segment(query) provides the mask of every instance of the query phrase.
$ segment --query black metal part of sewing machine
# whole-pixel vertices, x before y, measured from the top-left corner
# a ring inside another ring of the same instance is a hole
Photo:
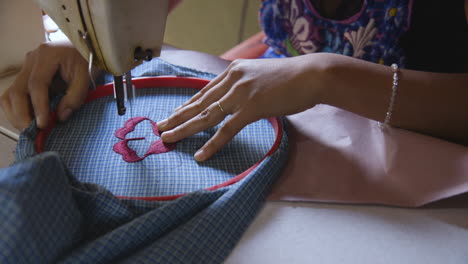
[[[126,98],[132,100],[135,96],[135,92],[132,83],[131,73],[130,71],[125,74],[125,87],[124,85],[123,76],[114,76],[114,89],[117,105],[118,115],[125,115],[126,112],[125,101]],[[141,47],[137,47],[134,52],[135,61],[142,61],[140,60],[150,61],[153,57],[153,51],[150,49],[143,50]]]

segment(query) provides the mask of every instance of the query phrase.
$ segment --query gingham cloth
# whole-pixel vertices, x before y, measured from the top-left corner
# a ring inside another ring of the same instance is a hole
[[[285,162],[287,154],[287,137],[284,133],[278,149],[245,178],[235,184],[213,191],[185,189],[176,190],[166,189],[161,193],[168,194],[189,190],[193,192],[176,200],[163,202],[119,199],[113,195],[139,195],[152,194],[148,189],[121,188],[127,184],[138,187],[138,181],[129,181],[135,174],[121,174],[113,179],[127,179],[123,185],[121,180],[100,181],[101,176],[89,177],[88,173],[96,173],[91,169],[82,174],[77,163],[70,163],[70,157],[58,152],[45,152],[37,155],[34,145],[37,130],[33,124],[21,134],[16,153],[17,163],[8,168],[0,170],[0,263],[48,263],[52,262],[81,263],[220,263],[226,258],[258,211]],[[210,78],[214,75],[172,65],[159,60],[154,60],[139,67],[133,71],[133,76],[177,75]],[[206,170],[230,171],[216,168],[219,164],[205,166]],[[259,122],[259,128],[268,124]],[[82,177],[93,183],[84,183]],[[235,175],[239,168],[231,170]],[[220,178],[230,177],[226,174]],[[208,176],[212,180],[216,177]]]
[[[121,196],[166,196],[175,195],[213,186],[224,182],[241,173],[260,160],[269,151],[275,140],[274,130],[268,120],[261,120],[247,126],[213,157],[205,162],[197,163],[192,156],[216,131],[218,127],[204,131],[177,143],[175,150],[166,153],[151,155],[141,161],[133,163],[128,163],[124,161],[121,154],[117,154],[113,149],[113,145],[122,143],[122,139],[117,138],[114,134],[131,117],[137,116],[146,117],[156,122],[168,117],[172,113],[174,108],[180,105],[191,97],[197,90],[189,88],[174,88],[153,88],[137,89],[138,95],[125,116],[118,116],[116,112],[115,100],[110,96],[99,98],[87,104],[66,123],[57,125],[52,131],[45,145],[45,149],[59,152],[63,161],[74,175],[81,181],[91,182],[104,186],[114,194]],[[129,141],[128,145],[138,153],[140,157],[144,155],[152,143],[160,140],[159,136],[154,135],[150,121],[146,120],[136,125],[135,130],[127,134],[125,138],[146,138],[143,140]]]

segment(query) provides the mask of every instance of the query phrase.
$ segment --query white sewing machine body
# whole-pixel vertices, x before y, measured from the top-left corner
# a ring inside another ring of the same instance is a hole
[[[115,76],[115,90],[119,115],[125,114],[125,98],[131,94],[132,89],[130,71],[144,60],[149,60],[160,55],[168,11],[168,0],[35,0],[39,5],[55,22],[82,55],[91,65],[95,65]],[[126,80],[126,88],[124,88],[122,75]]]

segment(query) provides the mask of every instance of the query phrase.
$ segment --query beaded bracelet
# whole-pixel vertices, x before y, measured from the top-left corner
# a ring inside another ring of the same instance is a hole
[[[386,116],[383,123],[379,123],[380,128],[384,128],[389,126],[390,120],[392,116],[396,96],[399,83],[398,84],[399,76],[399,70],[398,65],[394,63],[394,64],[390,65],[393,71],[393,75],[392,92],[387,112],[386,111]]]

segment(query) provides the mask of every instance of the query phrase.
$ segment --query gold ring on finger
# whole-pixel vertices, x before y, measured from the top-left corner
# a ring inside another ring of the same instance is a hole
[[[221,105],[219,101],[215,102],[217,103],[217,105],[221,111],[222,113],[226,114],[226,113]]]

